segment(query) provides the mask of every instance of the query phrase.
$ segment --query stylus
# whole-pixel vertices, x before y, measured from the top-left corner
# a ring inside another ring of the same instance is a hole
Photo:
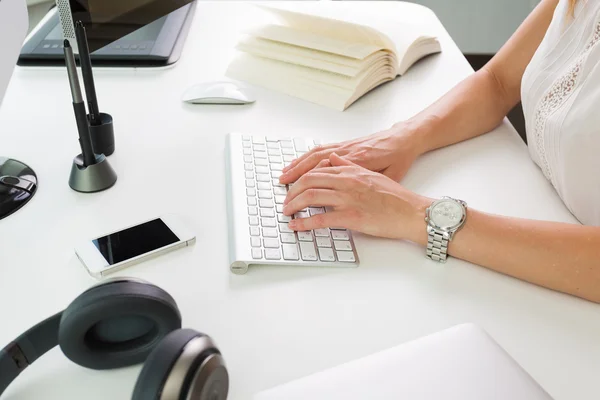
[[[100,114],[95,87],[89,50],[86,31],[85,27],[81,21],[77,21],[75,25],[75,31],[79,54],[80,63],[82,71],[83,79],[90,116],[90,124],[95,126],[100,124]]]
[[[81,148],[84,165],[87,166],[95,164],[96,157],[93,151],[87,118],[85,104],[84,104],[78,77],[73,51],[68,40],[64,40],[64,50],[65,58],[73,101],[73,105],[79,136],[79,140]]]

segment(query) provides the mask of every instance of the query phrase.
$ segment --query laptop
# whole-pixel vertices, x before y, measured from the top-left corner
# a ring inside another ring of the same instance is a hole
[[[257,394],[253,400],[297,400],[301,399],[322,400],[342,399],[347,400],[371,399],[384,400],[392,399],[425,400],[552,400],[551,396],[524,370],[483,330],[472,324],[464,324],[330,369]]]

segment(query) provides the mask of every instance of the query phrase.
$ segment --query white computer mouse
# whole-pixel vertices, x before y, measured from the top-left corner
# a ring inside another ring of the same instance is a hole
[[[182,99],[185,102],[193,104],[246,104],[255,102],[255,98],[254,93],[250,90],[230,81],[215,81],[202,83],[195,85],[186,90]]]

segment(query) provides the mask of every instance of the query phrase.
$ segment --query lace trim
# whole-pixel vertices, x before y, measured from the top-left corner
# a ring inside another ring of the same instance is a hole
[[[600,40],[600,22],[598,22],[590,40],[584,49],[581,55],[578,56],[564,74],[554,81],[550,89],[540,101],[536,109],[534,124],[536,146],[540,157],[542,170],[547,179],[551,181],[552,177],[552,173],[547,158],[545,148],[545,137],[544,133],[548,117],[558,109],[565,101],[572,92],[576,85],[582,66],[594,45]]]

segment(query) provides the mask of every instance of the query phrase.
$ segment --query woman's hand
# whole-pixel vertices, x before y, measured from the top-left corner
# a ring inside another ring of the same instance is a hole
[[[316,168],[302,176],[290,189],[284,204],[283,214],[291,215],[309,206],[320,207],[329,207],[328,212],[307,218],[292,220],[289,225],[292,230],[303,231],[331,227],[347,228],[376,236],[417,241],[425,235],[425,224],[424,220],[426,207],[431,204],[430,200],[409,191],[388,177],[361,167],[333,153],[328,160],[323,160]]]
[[[402,122],[387,130],[365,137],[340,143],[318,146],[294,161],[283,170],[283,174],[280,178],[280,183],[287,184],[297,181],[303,175],[317,166],[323,160],[328,159],[331,154],[335,153],[356,164],[373,171],[381,173],[398,182],[406,173],[414,161],[421,153],[415,134]]]

